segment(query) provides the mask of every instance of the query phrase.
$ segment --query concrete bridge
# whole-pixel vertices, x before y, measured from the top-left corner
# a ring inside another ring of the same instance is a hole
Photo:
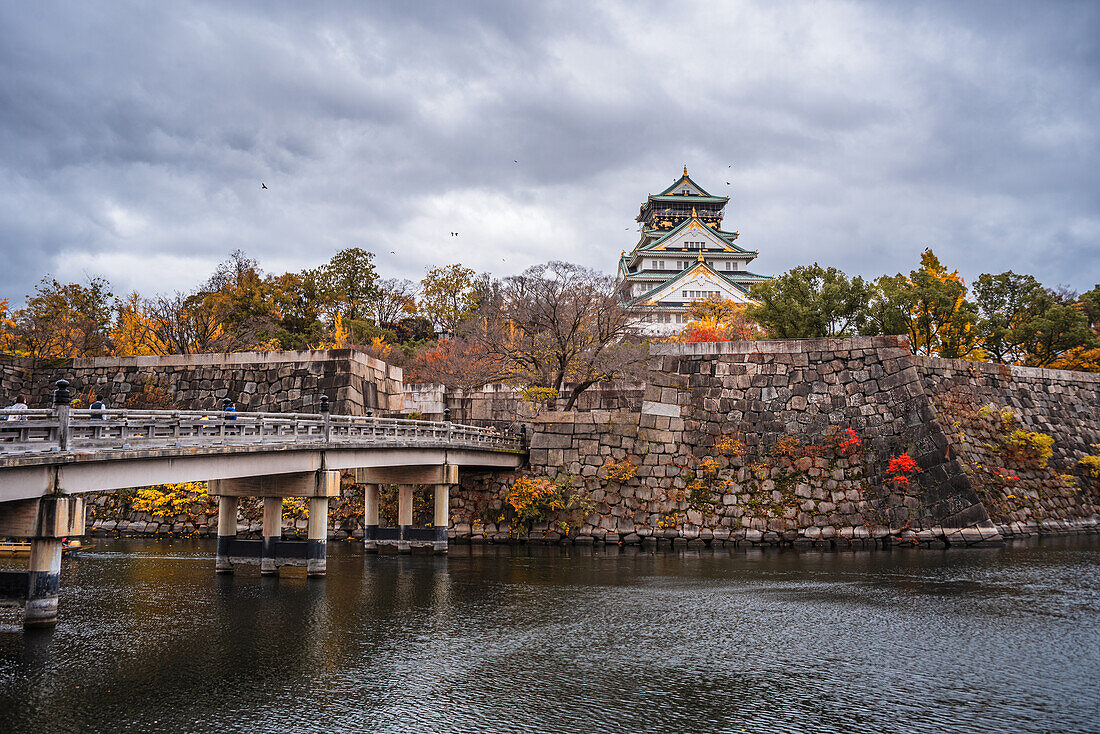
[[[450,486],[457,483],[460,468],[512,470],[526,462],[527,449],[524,435],[440,421],[421,421],[365,416],[331,415],[327,396],[321,396],[317,414],[198,411],[79,410],[70,408],[67,382],[58,381],[53,409],[8,410],[0,428],[0,536],[31,539],[29,571],[0,571],[0,602],[25,602],[25,626],[48,625],[56,621],[62,539],[84,534],[83,493],[204,480],[219,503],[216,572],[231,573],[235,563],[259,563],[262,574],[275,574],[282,565],[305,565],[309,576],[325,575],[328,499],[339,495],[341,472],[354,470],[357,482],[365,484],[365,546],[370,550],[389,543],[404,552],[419,544],[446,553]],[[309,497],[309,522],[306,542],[281,540],[282,503],[286,497]],[[238,498],[259,496],[264,502],[262,541],[236,539]],[[412,527],[413,487],[420,483],[434,486],[433,528]],[[379,484],[399,484],[398,527],[379,528],[378,510]]]

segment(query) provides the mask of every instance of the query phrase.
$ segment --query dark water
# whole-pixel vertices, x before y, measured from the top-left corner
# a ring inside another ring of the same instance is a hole
[[[7,732],[516,732],[831,732],[993,732],[1100,731],[1100,541],[1091,538],[985,550],[834,553],[715,551],[652,554],[634,551],[455,548],[450,558],[365,556],[353,545],[331,543],[328,579],[261,579],[253,569],[233,577],[214,577],[211,542],[105,542],[62,568],[61,622],[52,633],[23,636],[7,609],[0,630],[0,731]]]

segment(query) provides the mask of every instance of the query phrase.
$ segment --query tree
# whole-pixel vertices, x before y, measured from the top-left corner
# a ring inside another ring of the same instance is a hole
[[[27,306],[15,314],[15,332],[23,349],[33,357],[88,357],[108,355],[111,349],[110,330],[116,307],[109,283],[101,278],[90,278],[86,285],[75,283],[63,284],[47,275],[36,287],[35,294],[28,296]]]
[[[159,353],[156,349],[156,341],[153,331],[154,323],[147,315],[140,296],[137,292],[132,292],[126,300],[117,304],[117,318],[111,333],[111,337],[115,355],[124,356],[146,355]]]
[[[507,378],[528,387],[554,388],[563,392],[567,383],[573,383],[565,409],[571,409],[579,395],[594,384],[634,374],[645,363],[646,348],[626,338],[639,319],[620,303],[613,278],[579,266],[555,261],[529,268],[521,275],[507,278],[500,282],[499,297],[487,303],[479,313],[481,328],[478,336],[490,355],[500,360],[503,373]]]
[[[392,329],[401,318],[416,314],[415,285],[412,281],[402,279],[390,278],[379,281],[376,293],[369,303],[369,315],[379,327]]]
[[[1029,275],[1020,275],[1008,271],[998,275],[982,274],[974,283],[975,301],[981,316],[977,325],[983,348],[993,361],[1004,363],[1021,363],[1025,358],[1023,326],[1033,319],[1044,294],[1043,288],[1035,278]]]
[[[870,289],[860,276],[850,279],[845,273],[832,267],[824,268],[815,263],[813,265],[796,267],[768,281],[754,284],[751,289],[752,298],[758,303],[745,309],[745,317],[760,324],[772,338],[810,338],[844,336],[858,333],[867,321],[866,307],[870,294]]]
[[[1076,294],[1061,294],[1047,290],[1033,277],[1008,271],[999,275],[982,274],[974,283],[975,297],[981,316],[978,327],[983,350],[995,361],[1036,366],[1050,366],[1075,349],[1095,346],[1096,338],[1090,326],[1086,301],[1077,301]]]
[[[0,352],[5,353],[15,352],[19,350],[19,340],[17,332],[16,334],[17,325],[13,318],[8,299],[4,298],[0,300]]]
[[[678,337],[678,341],[693,342],[708,342],[757,339],[760,335],[760,329],[745,319],[746,305],[729,299],[724,299],[718,296],[714,296],[693,302],[688,312],[691,318]]]
[[[416,352],[403,368],[405,384],[423,383],[442,384],[449,388],[476,389],[501,378],[501,362],[488,352],[484,344],[459,337],[444,337]]]
[[[949,358],[973,357],[980,338],[975,325],[978,319],[977,307],[965,299],[967,288],[957,271],[948,272],[931,250],[926,248],[921,257],[921,267],[908,275],[882,276],[876,281],[868,314],[871,321],[863,333],[907,334],[914,353],[934,355]]]
[[[283,349],[309,349],[310,345],[322,341],[328,329],[322,321],[324,306],[314,270],[299,273],[287,273],[277,276],[268,276],[266,286],[271,293],[278,316],[277,337]]]
[[[322,301],[328,308],[330,320],[338,310],[346,320],[359,320],[369,318],[370,304],[378,295],[378,276],[374,263],[374,254],[359,248],[349,248],[339,252],[331,258],[329,262],[317,269],[314,273]]]
[[[187,295],[179,292],[171,296],[161,296],[145,301],[144,310],[151,323],[149,347],[156,354],[192,354],[228,351],[238,348],[239,340],[228,328],[225,312],[206,303],[202,294]]]
[[[468,318],[478,306],[478,289],[479,281],[474,270],[455,264],[430,269],[421,282],[421,311],[433,324],[439,332],[448,335],[454,335],[462,322]]]
[[[1077,347],[1071,350],[1051,365],[1056,368],[1094,372],[1100,372],[1100,285],[1096,285],[1090,292],[1082,294],[1076,305],[1084,315],[1087,322],[1090,326],[1094,338],[1092,343]]]

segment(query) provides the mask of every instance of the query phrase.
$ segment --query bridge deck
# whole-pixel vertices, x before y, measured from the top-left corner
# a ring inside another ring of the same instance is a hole
[[[77,493],[156,484],[365,467],[453,464],[466,467],[516,468],[526,459],[526,444],[522,434],[501,433],[492,429],[442,422],[319,414],[228,413],[192,411],[73,410],[38,410],[8,411],[8,420],[0,423],[0,502],[35,497],[54,492]]]

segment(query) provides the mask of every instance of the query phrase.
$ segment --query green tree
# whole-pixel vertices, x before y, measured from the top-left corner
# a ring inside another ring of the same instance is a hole
[[[1087,296],[1078,301],[1073,294],[1060,294],[1045,289],[1034,277],[1009,271],[998,275],[983,274],[974,282],[975,297],[981,316],[978,327],[983,349],[994,361],[1035,366],[1050,366],[1075,349],[1095,347],[1097,339],[1090,326]]]
[[[1045,293],[1040,283],[1032,276],[1007,271],[998,275],[982,274],[974,283],[974,298],[980,314],[978,330],[982,343],[982,347],[992,360],[1003,363],[1021,363],[1025,357],[1024,343],[1026,339],[1022,328],[1034,318]]]
[[[866,308],[871,289],[860,276],[849,279],[845,273],[833,267],[824,268],[815,262],[813,265],[796,267],[770,280],[752,285],[751,294],[757,304],[748,306],[745,317],[758,323],[774,338],[807,338],[843,336],[858,333],[867,321]]]
[[[340,312],[345,320],[364,320],[370,318],[370,303],[377,297],[379,276],[374,264],[374,254],[359,248],[349,248],[339,252],[331,258],[329,262],[317,269],[314,274],[323,303],[327,306],[329,320],[333,319],[336,312]]]
[[[456,333],[460,324],[478,308],[478,291],[479,281],[474,270],[457,264],[430,269],[421,282],[421,298],[420,307],[423,313],[441,333],[452,335]]]

